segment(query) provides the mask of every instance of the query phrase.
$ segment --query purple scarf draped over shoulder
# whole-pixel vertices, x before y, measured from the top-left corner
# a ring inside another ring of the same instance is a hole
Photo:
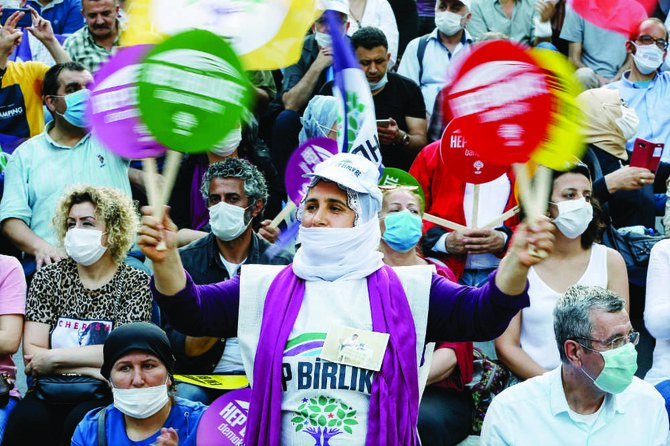
[[[418,392],[418,373],[416,353],[416,332],[408,300],[397,274],[388,266],[384,266],[367,277],[373,331],[390,334],[389,340],[380,371],[376,373],[371,387],[366,445],[417,445],[416,427],[418,416],[419,397]],[[305,281],[297,277],[289,264],[276,277],[270,287],[265,301],[259,341],[255,357],[252,393],[245,440],[246,445],[274,446],[281,444],[282,361],[286,343],[299,313],[305,291]]]

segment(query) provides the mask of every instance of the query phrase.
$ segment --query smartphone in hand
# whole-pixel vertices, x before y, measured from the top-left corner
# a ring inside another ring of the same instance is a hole
[[[381,120],[377,120],[376,123],[378,127],[382,127],[387,128],[390,126],[390,119],[385,119]]]
[[[32,18],[31,11],[26,8],[21,8],[17,9],[13,8],[3,8],[2,12],[2,16],[0,18],[0,23],[3,27],[9,18],[13,14],[18,11],[24,12],[24,16],[19,20],[16,26],[17,28],[24,27],[28,27],[32,26]]]
[[[632,167],[639,167],[646,168],[653,173],[655,173],[658,167],[663,154],[664,144],[660,143],[655,143],[639,138],[637,138],[634,142],[630,165]]]

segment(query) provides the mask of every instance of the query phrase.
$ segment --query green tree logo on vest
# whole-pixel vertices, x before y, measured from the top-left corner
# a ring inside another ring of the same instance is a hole
[[[356,419],[356,410],[343,401],[321,395],[310,399],[304,398],[301,405],[296,410],[296,416],[291,419],[291,423],[295,424],[295,432],[303,431],[312,436],[315,440],[315,446],[328,446],[330,438],[343,433],[353,434],[352,426],[359,424]]]

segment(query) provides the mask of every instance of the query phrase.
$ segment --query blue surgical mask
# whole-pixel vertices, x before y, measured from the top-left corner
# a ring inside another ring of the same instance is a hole
[[[83,128],[87,127],[86,116],[86,109],[91,92],[87,89],[82,89],[73,93],[63,96],[54,95],[54,97],[63,97],[67,106],[65,113],[62,114],[57,111],[54,112],[62,117],[69,123],[76,127]]]
[[[388,81],[387,71],[382,78],[376,83],[369,83],[370,89],[371,91],[375,91],[380,89],[386,85]]]
[[[392,249],[398,252],[405,253],[414,248],[421,238],[422,232],[422,220],[420,216],[413,214],[407,210],[387,214],[384,218],[385,228],[382,238]]]

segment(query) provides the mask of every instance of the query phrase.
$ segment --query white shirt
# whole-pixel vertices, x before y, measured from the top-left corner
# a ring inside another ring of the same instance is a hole
[[[546,370],[551,370],[560,365],[560,355],[556,347],[553,324],[553,311],[559,298],[563,295],[548,286],[537,273],[532,266],[528,273],[530,306],[525,308],[521,312],[520,344],[522,349],[537,363]],[[608,248],[599,244],[592,244],[589,262],[583,274],[573,285],[598,286],[607,289],[608,279],[607,261],[608,253]]]
[[[669,292],[670,288],[670,240],[662,240],[655,245],[651,252],[647,275],[647,283],[644,318],[645,324],[650,334],[657,339],[653,354],[653,363],[651,368],[645,376],[645,380],[654,385],[670,378],[670,296]]]
[[[633,445],[664,446],[668,439],[668,416],[662,396],[650,385],[635,377],[631,385],[619,395],[608,394],[605,398],[598,417],[592,426],[572,416],[562,387],[561,366],[551,371],[511,387],[494,398],[485,417],[481,437],[481,446],[500,446],[504,445],[525,446],[601,446]]]
[[[451,53],[439,38],[437,28],[430,35],[422,61],[423,72],[420,77],[420,65],[418,59],[418,48],[421,37],[412,40],[407,46],[398,69],[398,74],[405,76],[417,83],[421,89],[428,114],[432,114],[437,94],[448,82],[448,71],[452,58],[473,41],[468,32],[464,31],[462,40]]]
[[[351,37],[361,27],[375,27],[382,30],[387,40],[388,46],[388,50],[391,54],[390,67],[394,65],[398,55],[399,39],[399,33],[394,13],[392,8],[387,0],[367,0],[365,6],[364,11],[359,23],[350,13],[349,16],[349,28],[346,33]]]

